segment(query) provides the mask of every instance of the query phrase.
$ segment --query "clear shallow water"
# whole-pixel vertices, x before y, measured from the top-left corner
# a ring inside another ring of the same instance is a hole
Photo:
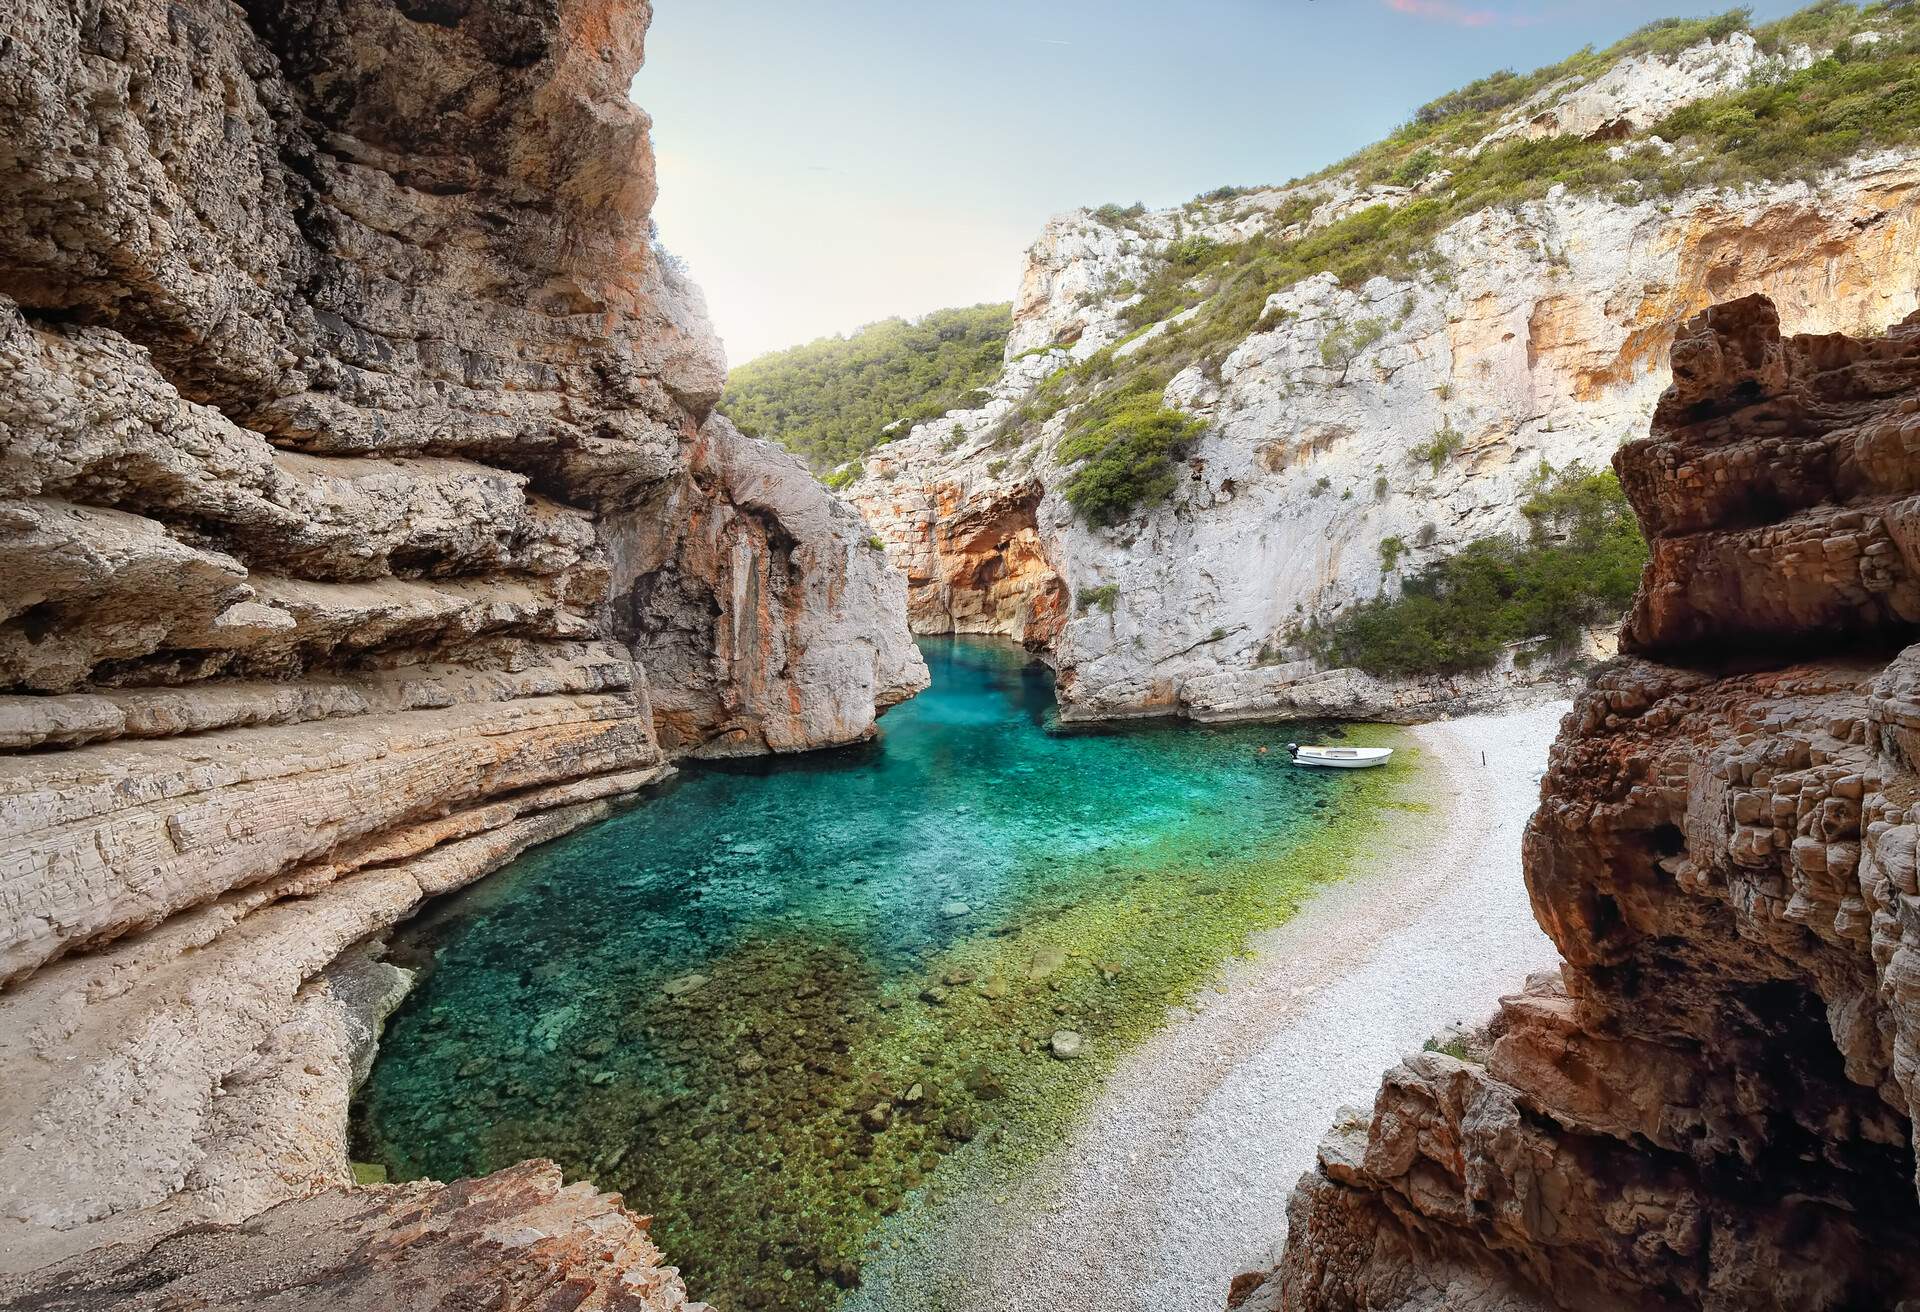
[[[394,955],[433,959],[433,970],[388,1025],[379,1058],[355,1108],[356,1155],[402,1178],[477,1175],[528,1156],[549,1156],[657,1216],[654,1233],[696,1294],[724,1309],[826,1307],[857,1280],[867,1231],[966,1142],[1012,1158],[1045,1150],[1108,1061],[1164,1018],[1252,930],[1282,920],[1379,812],[1401,767],[1359,773],[1293,771],[1280,744],[1307,726],[1207,728],[1162,721],[1091,733],[1054,727],[1051,673],[1008,646],[962,640],[926,641],[933,688],[886,715],[878,742],[800,759],[692,767],[660,796],[530,854],[470,892],[446,900],[399,938]],[[1084,1054],[1064,1062],[1049,1053],[1056,1030],[1084,1035]]]

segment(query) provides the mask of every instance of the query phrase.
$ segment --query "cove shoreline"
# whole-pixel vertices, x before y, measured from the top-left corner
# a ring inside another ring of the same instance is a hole
[[[1274,1267],[1285,1240],[1287,1199],[1343,1105],[1368,1101],[1383,1071],[1439,1030],[1478,1023],[1525,973],[1557,964],[1552,944],[1535,924],[1520,870],[1519,842],[1566,702],[1552,702],[1411,727],[1419,765],[1391,806],[1421,819],[1419,825],[1381,825],[1354,857],[1351,875],[1323,887],[1285,923],[1257,934],[1192,1003],[1119,1060],[1059,1148],[1018,1181],[996,1180],[986,1159],[975,1159],[972,1178],[893,1217],[879,1232],[860,1287],[842,1305],[851,1312],[985,1308],[1006,1312],[1082,1306],[1161,1312],[1220,1308],[1235,1274]]]

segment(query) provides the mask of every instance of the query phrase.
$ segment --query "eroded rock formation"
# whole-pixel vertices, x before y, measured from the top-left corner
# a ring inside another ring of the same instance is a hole
[[[14,0],[0,45],[0,765],[0,1271],[202,1220],[229,1221],[347,1175],[343,1118],[354,1072],[396,980],[362,988],[330,962],[414,909],[657,781],[682,752],[803,749],[857,740],[927,677],[904,626],[904,589],[855,519],[787,459],[711,418],[725,366],[697,293],[648,242],[653,176],[646,118],[625,99],[650,14],[645,2],[467,3]]]
[[[1034,477],[976,492],[961,470],[955,476],[926,483],[908,479],[864,486],[853,502],[870,521],[889,526],[893,536],[892,552],[907,577],[909,622],[920,633],[990,634],[1010,638],[1035,648],[1047,648],[1066,622],[1068,599],[1066,586],[1047,556],[1035,515],[1046,489]]]
[[[1882,337],[1782,336],[1773,304],[1757,297],[1712,308],[1681,333],[1651,437],[1623,448],[1616,462],[1654,551],[1622,640],[1628,655],[1595,676],[1564,725],[1525,844],[1526,874],[1537,917],[1566,957],[1562,969],[1502,1003],[1484,1065],[1428,1051],[1389,1072],[1373,1111],[1337,1128],[1295,1196],[1280,1283],[1288,1309],[1820,1309],[1908,1307],[1920,1295],[1914,1131],[1920,1096],[1920,885],[1916,881],[1920,737],[1920,541],[1920,315]]]

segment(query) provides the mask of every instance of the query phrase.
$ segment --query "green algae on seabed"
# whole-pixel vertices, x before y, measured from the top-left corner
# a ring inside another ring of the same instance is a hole
[[[946,641],[927,644],[935,688],[889,714],[881,744],[803,761],[691,770],[677,791],[528,856],[420,926],[415,946],[436,948],[437,966],[390,1023],[377,1067],[356,1108],[356,1155],[404,1178],[477,1174],[528,1156],[549,1156],[656,1216],[655,1235],[697,1295],[723,1308],[826,1308],[857,1281],[868,1235],[969,1142],[1005,1176],[1057,1146],[1107,1068],[1199,989],[1256,932],[1286,920],[1316,883],[1344,872],[1410,776],[1405,749],[1387,769],[1324,773],[1289,768],[1278,740],[1311,730],[1154,724],[1061,733],[1050,724],[1051,677],[1004,646]],[[1054,1059],[1047,1043],[1057,1029],[1086,1036],[1077,1060]],[[1400,743],[1394,729],[1353,726],[1350,743]]]

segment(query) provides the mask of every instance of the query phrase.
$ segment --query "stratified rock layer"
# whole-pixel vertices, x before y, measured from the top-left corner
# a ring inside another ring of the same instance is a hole
[[[1485,1066],[1428,1051],[1389,1072],[1372,1115],[1337,1129],[1295,1196],[1281,1283],[1288,1309],[1892,1309],[1920,1296],[1913,1127],[1920,1100],[1920,918],[1915,836],[1920,833],[1920,645],[1920,549],[1910,525],[1920,490],[1920,317],[1878,339],[1781,335],[1773,304],[1758,297],[1714,307],[1681,333],[1651,438],[1623,447],[1616,463],[1654,551],[1622,642],[1629,655],[1598,673],[1564,725],[1525,844],[1526,873],[1537,916],[1566,957],[1562,970],[1503,1003]]]
[[[548,1162],[529,1162],[487,1177],[444,1186],[427,1183],[325,1191],[274,1207],[241,1227],[204,1226],[175,1233],[150,1244],[113,1246],[23,1279],[0,1277],[0,1301],[45,1312],[81,1312],[86,1309],[300,1309],[323,1306],[343,1312],[408,1312],[470,1307],[509,1312],[566,1308],[573,1312],[702,1312],[647,1235],[648,1218],[637,1217],[584,1182],[562,1187],[560,1170]]]
[[[0,56],[0,877],[0,1271],[193,1221],[228,1221],[346,1176],[345,1102],[397,983],[328,968],[357,942],[664,776],[675,754],[800,749],[855,741],[927,678],[904,624],[904,589],[855,518],[787,459],[710,417],[725,369],[698,295],[647,240],[654,187],[647,119],[625,99],[650,14],[645,2],[400,4],[347,0],[238,5],[222,0],[37,0],[7,5]]]

